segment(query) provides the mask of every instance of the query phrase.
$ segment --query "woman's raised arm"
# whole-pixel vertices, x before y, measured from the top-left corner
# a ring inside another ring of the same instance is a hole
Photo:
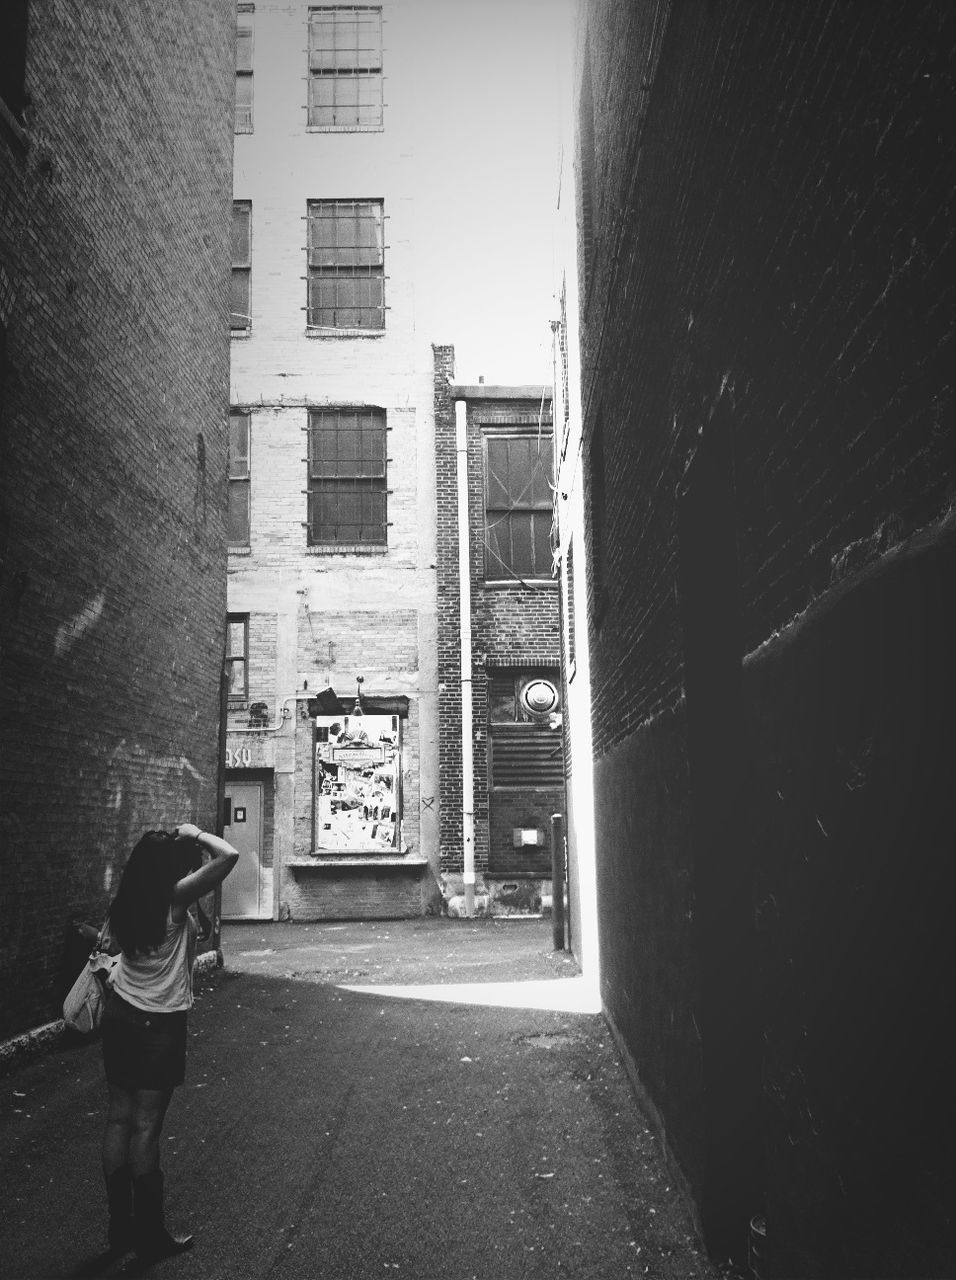
[[[204,896],[221,883],[238,862],[239,853],[231,844],[217,836],[202,831],[193,824],[185,823],[176,829],[177,838],[194,841],[211,854],[210,859],[198,869],[179,880],[174,886],[171,900],[174,905],[187,906]]]

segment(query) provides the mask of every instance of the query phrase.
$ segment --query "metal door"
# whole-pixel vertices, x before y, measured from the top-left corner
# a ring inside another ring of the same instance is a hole
[[[224,919],[259,919],[271,916],[271,894],[263,892],[262,881],[263,783],[244,783],[226,782],[226,795],[224,836],[239,852],[239,862],[223,883],[221,913]]]

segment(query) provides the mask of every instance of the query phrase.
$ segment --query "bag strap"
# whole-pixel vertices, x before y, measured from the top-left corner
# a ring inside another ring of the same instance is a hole
[[[110,919],[110,911],[108,910],[94,945],[91,957],[104,951],[104,942],[109,929]]]
[[[211,936],[212,930],[212,923],[202,907],[198,899],[195,904],[197,912],[200,940],[205,941]]]

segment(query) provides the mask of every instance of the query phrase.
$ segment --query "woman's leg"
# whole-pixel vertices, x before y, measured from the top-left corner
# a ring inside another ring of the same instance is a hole
[[[109,1215],[108,1237],[111,1251],[115,1253],[124,1252],[133,1245],[133,1184],[128,1162],[131,1128],[135,1106],[132,1092],[110,1083],[109,1087],[109,1104],[102,1151],[102,1163],[106,1186]]]
[[[133,1116],[135,1109],[134,1096],[132,1092],[114,1084],[109,1084],[109,1102],[102,1151],[102,1162],[104,1174],[108,1179],[114,1172],[128,1163]]]
[[[159,1140],[167,1109],[173,1093],[171,1089],[138,1089],[132,1095],[132,1108],[128,1148],[128,1160],[134,1179],[159,1168]]]
[[[164,1205],[164,1181],[159,1159],[159,1140],[164,1119],[173,1091],[169,1090],[137,1090],[134,1096],[134,1111],[129,1151],[134,1183],[134,1246],[140,1259],[151,1261],[179,1253],[193,1246],[193,1236],[173,1236],[165,1227]]]

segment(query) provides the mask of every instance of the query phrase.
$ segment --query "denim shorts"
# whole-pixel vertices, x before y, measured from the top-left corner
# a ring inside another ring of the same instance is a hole
[[[187,1012],[179,1011],[165,1014],[143,1011],[129,1004],[111,990],[108,995],[101,1027],[104,1064],[107,1082],[131,1091],[139,1089],[170,1089],[182,1084],[185,1076]]]

